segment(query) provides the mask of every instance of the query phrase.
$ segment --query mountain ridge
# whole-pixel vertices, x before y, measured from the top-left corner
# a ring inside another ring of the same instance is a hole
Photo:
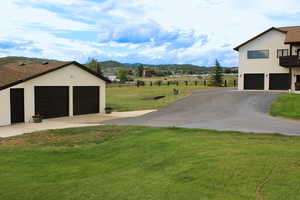
[[[190,64],[164,64],[154,65],[150,64],[134,63],[122,63],[117,61],[111,60],[107,60],[109,61],[103,61],[99,62],[102,70],[105,74],[115,73],[121,68],[125,67],[129,70],[137,71],[138,66],[142,65],[145,68],[156,71],[164,72],[171,71],[169,72],[191,73],[209,73],[212,71],[213,67],[201,66]],[[33,63],[47,61],[51,62],[52,61],[57,61],[59,60],[50,59],[38,58],[20,57],[14,56],[10,56],[8,57],[4,57],[0,58],[0,67],[3,65],[10,63],[18,63],[22,62]],[[237,71],[237,67],[223,67],[224,71],[230,71],[235,72]]]

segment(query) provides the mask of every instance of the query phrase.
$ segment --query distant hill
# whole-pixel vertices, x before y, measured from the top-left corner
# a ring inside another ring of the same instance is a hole
[[[142,63],[123,63],[123,65],[128,66],[139,66],[144,64]]]
[[[35,58],[21,57],[3,57],[1,58],[0,59],[0,68],[3,65],[11,63],[17,63],[19,64],[21,62],[25,62],[29,64],[30,63],[39,63],[45,61],[56,61],[58,60],[43,59],[39,58]]]
[[[105,68],[116,68],[125,67],[125,65],[119,62],[115,61],[103,61],[105,62],[100,62],[101,66]]]
[[[114,61],[106,61],[104,62],[99,62],[101,67],[102,71],[107,74],[110,73],[115,73],[119,70],[118,69],[126,67],[129,71],[130,70],[136,71],[137,67],[141,65],[145,68],[146,68],[159,72],[165,72],[169,71],[171,72],[186,73],[190,73],[192,72],[198,74],[204,74],[209,73],[212,71],[213,67],[200,66],[188,64],[175,64],[157,65],[153,65],[137,63],[132,64],[128,63],[122,63]],[[229,72],[229,73],[236,72],[238,68],[236,67],[224,67],[224,71]]]
[[[209,73],[211,72],[213,68],[212,67],[200,66],[188,64],[177,64],[157,65],[153,65],[138,63],[132,63],[134,64],[126,63],[122,63],[115,61],[105,61],[103,62],[99,62],[102,70],[105,74],[115,73],[121,68],[126,68],[129,70],[133,70],[133,71],[137,70],[137,66],[143,65],[145,69],[146,68],[154,70],[158,72],[166,72],[171,71],[169,72],[187,73],[191,73],[191,72],[199,74]],[[46,61],[56,61],[58,60],[43,59],[39,58],[17,57],[2,57],[4,58],[0,58],[0,67],[8,63],[19,63],[21,62],[34,63]],[[224,67],[224,70],[228,71],[233,71],[237,70],[237,67],[232,67],[230,68]]]

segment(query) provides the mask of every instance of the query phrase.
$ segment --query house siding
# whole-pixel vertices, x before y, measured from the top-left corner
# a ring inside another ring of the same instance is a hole
[[[272,30],[250,42],[243,46],[239,48],[239,63],[240,67],[239,68],[238,89],[243,91],[244,87],[244,74],[251,73],[260,73],[264,74],[265,78],[265,90],[269,90],[269,73],[289,73],[289,69],[279,66],[279,60],[277,57],[277,49],[289,49],[289,45],[285,45],[284,42],[287,34],[274,30]],[[269,50],[269,59],[247,59],[247,52],[250,50]]]
[[[294,91],[295,90],[296,76],[299,75],[300,75],[300,68],[293,68],[292,71],[292,75],[293,73],[292,78],[292,90]]]
[[[24,88],[24,94],[25,116],[25,122],[30,122],[33,115],[35,114],[34,89],[35,86],[69,86],[69,116],[73,116],[73,86],[99,86],[100,88],[99,96],[100,102],[100,113],[104,113],[105,105],[105,91],[106,83],[102,80],[87,72],[77,66],[72,64],[72,65],[63,68],[47,74],[38,77],[33,79],[11,87],[12,88]],[[10,112],[10,88],[0,91],[0,126],[10,125],[11,121]]]

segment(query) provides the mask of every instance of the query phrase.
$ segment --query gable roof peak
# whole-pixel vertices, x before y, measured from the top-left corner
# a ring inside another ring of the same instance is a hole
[[[275,30],[283,33],[287,33],[287,31],[283,30],[280,29],[275,27],[272,27],[263,32],[259,34],[247,41],[234,48],[234,50],[239,51],[239,48],[258,38],[267,33],[273,30]]]
[[[49,62],[46,64],[42,62],[40,63],[28,63],[20,65],[21,64],[15,63],[11,63],[4,65],[0,67],[0,90],[2,90],[13,86],[32,79],[40,76],[60,69],[71,65],[72,64],[97,77],[100,79],[104,80],[106,82],[110,82],[110,80],[96,72],[95,72],[83,65],[75,61],[64,62],[60,61],[52,61],[54,62]]]

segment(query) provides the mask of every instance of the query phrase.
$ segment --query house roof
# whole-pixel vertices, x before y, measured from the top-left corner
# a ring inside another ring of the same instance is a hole
[[[300,26],[294,26],[290,27],[283,27],[277,28],[283,31],[287,32],[285,43],[287,44],[294,43],[299,43],[300,41]]]
[[[247,41],[234,48],[234,50],[239,51],[239,48],[258,38],[263,35],[269,32],[270,31],[275,30],[286,34],[285,44],[295,43],[299,43],[300,41],[300,26],[292,26],[290,27],[283,27],[275,28],[277,27],[272,27],[263,32],[259,34]]]
[[[68,62],[52,61],[51,62],[31,63],[25,63],[27,62],[16,64],[18,63],[11,63],[0,67],[0,90],[2,90],[13,86],[32,79],[59,69],[63,68],[72,64],[76,65],[77,66],[91,74],[92,74],[102,80],[107,81],[105,82],[110,82],[110,80],[103,76],[102,76],[96,72],[95,72],[75,61]]]

